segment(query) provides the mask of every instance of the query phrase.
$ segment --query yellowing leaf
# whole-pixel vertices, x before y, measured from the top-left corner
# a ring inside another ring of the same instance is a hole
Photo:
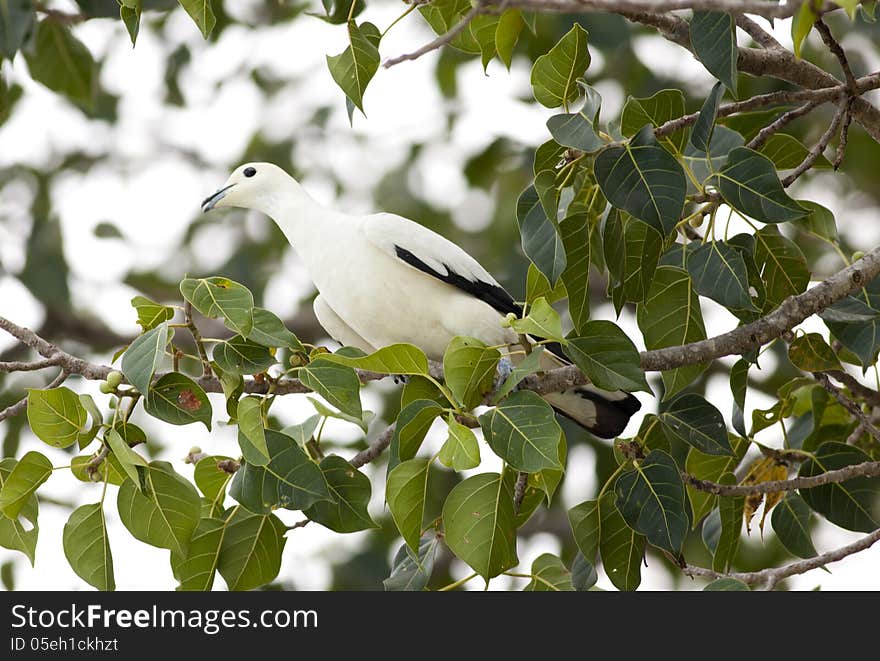
[[[780,462],[776,458],[762,457],[754,461],[749,468],[748,472],[741,482],[742,485],[750,486],[773,481],[785,480],[788,475],[788,465]],[[766,494],[753,494],[746,497],[744,508],[744,517],[748,534],[750,531],[750,522],[757,510],[763,503],[764,507],[759,527],[763,536],[763,529],[766,516],[785,494],[781,492],[771,492]]]

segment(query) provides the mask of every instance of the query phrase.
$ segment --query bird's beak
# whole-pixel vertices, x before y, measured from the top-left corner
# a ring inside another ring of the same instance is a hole
[[[229,184],[205,199],[201,204],[202,213],[205,213],[214,208],[217,203],[226,196],[227,192],[236,184]]]

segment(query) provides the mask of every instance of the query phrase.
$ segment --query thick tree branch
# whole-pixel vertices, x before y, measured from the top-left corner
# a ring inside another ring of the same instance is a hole
[[[853,543],[824,554],[776,568],[770,568],[753,572],[733,572],[725,574],[708,569],[687,564],[682,571],[687,575],[714,579],[723,578],[733,578],[741,581],[749,585],[755,585],[771,591],[778,582],[786,578],[812,570],[843,559],[856,553],[866,550],[880,540],[880,528]]]
[[[815,476],[803,477],[797,477],[786,480],[764,482],[752,485],[725,485],[697,478],[687,473],[681,473],[686,484],[706,493],[723,496],[748,496],[810,488],[827,484],[843,482],[858,477],[880,477],[880,462],[876,461],[850,465],[843,468],[825,472]]]

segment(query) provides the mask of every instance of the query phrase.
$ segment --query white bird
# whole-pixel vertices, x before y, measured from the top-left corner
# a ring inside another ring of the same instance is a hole
[[[421,348],[430,359],[441,360],[448,343],[456,336],[471,336],[489,345],[516,344],[518,336],[501,322],[508,313],[522,315],[522,308],[478,262],[457,245],[429,229],[409,219],[389,213],[355,216],[329,209],[317,203],[297,181],[280,168],[270,163],[247,163],[234,170],[223,187],[202,202],[203,213],[218,207],[239,207],[261,211],[275,221],[301,258],[319,293],[314,302],[314,310],[319,323],[335,341],[369,352],[394,343],[409,343]],[[609,438],[619,435],[641,404],[635,397],[622,391],[610,392],[587,385],[544,396],[554,408],[598,436]],[[546,369],[569,363],[557,348],[550,347]]]

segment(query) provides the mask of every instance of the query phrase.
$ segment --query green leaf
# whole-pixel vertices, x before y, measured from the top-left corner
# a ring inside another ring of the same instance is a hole
[[[322,359],[348,366],[348,367],[386,374],[401,375],[420,375],[425,376],[429,374],[427,357],[423,351],[413,345],[400,343],[386,346],[367,356],[357,357],[343,356],[338,353],[322,355]]]
[[[590,153],[595,152],[607,144],[597,132],[596,128],[596,119],[602,99],[592,87],[587,86],[587,101],[582,109],[574,113],[564,113],[552,116],[546,122],[547,127],[554,140],[561,145]]]
[[[549,219],[541,203],[536,187],[532,184],[520,196],[517,203],[517,218],[523,251],[530,260],[548,280],[553,287],[566,268],[566,256],[563,244],[555,223]]]
[[[598,580],[598,576],[595,565],[591,562],[585,559],[581,553],[577,553],[572,563],[571,574],[571,580],[573,588],[577,591],[586,591],[593,587]]]
[[[258,466],[245,461],[235,474],[230,486],[230,496],[254,513],[264,514],[277,507],[295,510],[303,510],[320,501],[334,501],[323,473],[293,439],[277,431],[265,429],[265,436],[270,459],[265,465]]]
[[[87,412],[76,393],[64,386],[42,390],[32,389],[28,391],[27,417],[31,430],[42,441],[54,447],[65,448],[75,443],[83,430],[87,421]]]
[[[471,409],[480,404],[492,388],[497,365],[502,355],[497,349],[489,347],[477,339],[468,337],[456,337],[449,343],[443,358],[444,377],[447,385],[457,400],[467,409]]]
[[[219,462],[230,460],[230,457],[222,455],[211,455],[198,460],[194,470],[194,481],[201,492],[209,500],[222,503],[225,492],[225,488],[232,476],[218,467]]]
[[[732,310],[755,310],[749,291],[748,277],[746,264],[740,252],[726,243],[713,241],[701,245],[687,255],[687,269],[697,293],[707,297]]]
[[[838,232],[834,215],[829,209],[815,202],[807,200],[799,200],[798,203],[803,207],[809,211],[808,215],[794,223],[798,227],[824,240],[831,242],[837,242],[839,238]]]
[[[178,372],[172,372],[162,376],[150,389],[150,398],[145,401],[145,410],[151,415],[166,422],[177,425],[184,425],[196,422],[202,422],[210,432],[211,428],[212,408],[206,393],[197,383],[188,377]]]
[[[574,591],[572,584],[572,575],[566,567],[560,558],[549,553],[544,553],[534,560],[531,569],[532,579],[523,591]]]
[[[531,71],[531,82],[534,95],[537,101],[543,105],[550,108],[565,106],[576,99],[579,93],[577,81],[586,71],[590,63],[590,56],[587,45],[588,33],[579,23],[575,23],[569,32],[547,53],[537,58]]]
[[[282,552],[286,542],[285,533],[287,528],[275,514],[259,515],[252,514],[243,509],[237,508],[227,523],[220,551],[220,560],[217,568],[230,590],[236,591],[252,589],[273,581],[280,570]]]
[[[726,572],[735,558],[741,535],[743,520],[743,510],[745,498],[741,496],[735,497],[719,497],[719,514],[721,529],[713,556],[713,569],[718,572]],[[719,478],[719,484],[736,484],[736,477],[731,473],[726,473]]]
[[[558,314],[543,297],[538,299],[530,306],[527,317],[515,320],[511,324],[512,329],[520,334],[530,335],[544,339],[549,339],[559,342],[563,340],[561,321]]]
[[[433,400],[418,399],[409,403],[403,408],[398,416],[391,446],[393,459],[405,461],[413,458],[416,454],[435,419],[443,413],[443,407]]]
[[[605,257],[610,276],[610,284],[615,285],[612,293],[619,292],[625,300],[639,303],[644,301],[651,286],[659,259],[663,249],[663,236],[648,224],[638,221],[628,214],[612,208],[605,221],[603,240]],[[620,306],[616,306],[619,312]]]
[[[117,503],[120,518],[125,526],[136,539],[151,545],[168,549],[179,555],[184,555],[193,533],[198,523],[200,511],[200,500],[197,492],[190,482],[175,472],[171,465],[165,462],[153,461],[145,470],[146,493],[142,493],[135,481],[127,480],[119,487]]]
[[[804,500],[797,494],[790,493],[772,510],[771,524],[779,540],[788,551],[797,556],[806,559],[818,555],[811,538],[809,530],[811,514],[811,510]]]
[[[418,550],[424,515],[430,461],[425,459],[411,459],[398,464],[388,475],[386,486],[386,500],[393,519],[404,540],[414,552]]]
[[[74,102],[89,107],[93,105],[98,85],[96,73],[96,65],[89,50],[70,30],[62,21],[52,18],[45,18],[37,23],[33,38],[28,47],[23,51],[31,77],[53,91],[64,95]]]
[[[211,34],[216,24],[216,20],[212,5],[212,0],[178,0],[179,3],[190,16],[197,26],[205,39]]]
[[[755,233],[755,261],[765,283],[766,295],[762,312],[766,313],[777,308],[787,297],[805,292],[810,280],[810,275],[804,255],[795,243],[780,234],[775,227],[766,227]]]
[[[6,517],[16,520],[20,512],[43,483],[51,476],[53,468],[51,461],[39,452],[31,451],[25,454],[15,465],[11,472],[6,476],[0,489],[0,510]]]
[[[141,335],[132,342],[124,353],[121,365],[121,370],[129,382],[149,401],[150,395],[150,386],[154,373],[162,363],[165,356],[165,351],[172,334],[167,322],[164,322]]]
[[[440,538],[433,529],[424,533],[420,539],[418,553],[413,553],[407,544],[401,545],[394,557],[389,577],[382,581],[385,591],[421,591],[426,588],[433,572],[434,562]]]
[[[222,371],[237,375],[250,374],[255,374],[263,372],[276,363],[276,359],[265,346],[247,340],[241,335],[236,335],[229,339],[218,343],[213,348],[212,358]]]
[[[637,320],[648,350],[681,345],[707,338],[698,298],[691,285],[691,280],[687,272],[679,268],[668,266],[662,266],[657,268],[645,301],[637,306]],[[662,376],[666,389],[665,397],[670,397],[694,382],[707,365],[698,364],[665,371]]]
[[[31,0],[0,0],[0,58],[5,57],[11,61],[19,49],[23,45],[33,28],[36,16],[35,10]]]
[[[177,591],[210,591],[213,586],[221,551],[222,544],[226,531],[226,522],[218,518],[201,518],[188,547],[186,556],[182,557],[172,554],[171,561],[174,575],[180,582]]]
[[[148,298],[139,295],[131,299],[131,304],[137,312],[138,317],[137,321],[145,332],[154,328],[163,322],[171,320],[174,316],[174,309],[155,302]]]
[[[496,26],[495,37],[495,45],[499,58],[509,70],[512,62],[513,51],[517,42],[524,24],[521,11],[518,9],[507,9],[501,15]]]
[[[692,447],[688,452],[685,464],[686,471],[695,478],[712,482],[716,482],[727,472],[733,473],[741,461],[748,447],[748,442],[732,436],[731,441],[732,455],[708,455]],[[717,496],[688,485],[686,489],[691,504],[692,512],[691,520],[694,528],[715,507]]]
[[[857,356],[865,371],[877,361],[877,355],[880,348],[880,278],[874,278],[863,288],[838,301],[833,305],[819,314],[836,339],[847,349]]]
[[[513,370],[501,386],[496,392],[492,403],[496,404],[502,400],[515,389],[518,384],[528,376],[542,370],[542,357],[544,350],[543,345],[536,345],[532,350],[522,361],[515,365]]]
[[[723,417],[719,410],[700,395],[693,393],[688,393],[675,398],[664,412],[658,416],[672,435],[704,453],[714,455],[733,455]]]
[[[789,358],[793,365],[799,369],[809,372],[820,372],[832,370],[842,370],[843,368],[836,354],[821,335],[817,333],[808,333],[797,337],[790,345],[788,352]]]
[[[378,69],[380,62],[378,43],[380,39],[380,32],[372,23],[366,22],[358,26],[353,20],[348,23],[349,45],[343,52],[335,56],[327,56],[327,62],[331,75],[336,83],[361,112],[363,112],[363,96],[370,81]]]
[[[480,463],[480,454],[478,442],[474,433],[467,427],[458,422],[451,415],[447,418],[448,430],[448,437],[438,453],[438,460],[446,466],[456,471],[461,471],[477,467]]]
[[[293,438],[300,447],[304,447],[313,437],[322,416],[317,414],[309,417],[301,423],[287,426],[282,429],[282,433]]]
[[[335,502],[319,501],[303,512],[308,518],[338,533],[348,533],[378,527],[369,514],[367,509],[371,495],[371,486],[368,477],[357,470],[347,460],[335,455],[329,455],[321,461],[320,466]]]
[[[246,339],[268,347],[286,347],[296,352],[305,352],[304,347],[296,336],[286,328],[283,321],[271,311],[258,307],[253,307],[253,326]]]
[[[210,318],[224,317],[224,323],[229,329],[245,338],[252,332],[254,324],[254,303],[252,294],[246,287],[229,279],[220,277],[194,279],[188,278],[180,282],[180,293],[202,314]]]
[[[819,17],[814,9],[812,0],[801,3],[798,13],[794,17],[791,24],[791,34],[795,56],[800,57],[802,46],[810,32],[815,22]]]
[[[645,538],[630,528],[618,511],[615,502],[615,494],[608,492],[599,500],[600,524],[600,543],[599,548],[602,562],[609,579],[620,591],[634,591],[641,582],[640,570],[645,551]]]
[[[35,559],[35,552],[39,531],[38,519],[39,507],[38,499],[35,494],[31,494],[19,512],[20,516],[27,520],[31,524],[27,530],[21,520],[14,520],[4,516],[0,516],[0,546],[8,549],[22,552],[27,556],[33,567]],[[0,492],[18,462],[12,458],[5,458],[0,461]]]
[[[750,589],[747,584],[737,579],[726,577],[714,580],[703,588],[703,591],[749,591]]]
[[[651,126],[645,126],[629,142],[603,150],[595,159],[595,176],[605,196],[612,205],[627,212],[667,236],[673,231],[681,215],[686,191],[686,179],[681,166],[675,158],[656,143]]]
[[[101,591],[114,591],[115,587],[113,560],[106,527],[103,505],[99,502],[80,506],[72,512],[63,529],[63,547],[65,555],[71,567],[77,575],[89,584]]]
[[[469,478],[456,485],[446,498],[442,512],[447,545],[454,554],[487,580],[509,569],[517,564],[515,517],[513,499],[514,473],[507,472],[503,475],[496,473],[482,473]]]
[[[120,17],[124,24],[131,40],[133,46],[135,45],[139,29],[142,6],[140,0],[134,0],[134,2],[124,2],[120,6]]]
[[[574,362],[596,387],[611,391],[619,390],[652,392],[640,366],[640,358],[638,350],[622,329],[611,321],[588,321],[579,337],[567,339],[563,346],[564,352]]]
[[[575,542],[584,558],[590,562],[594,562],[599,553],[600,537],[601,528],[599,502],[598,500],[588,500],[570,509],[568,513],[569,520]]]
[[[821,514],[831,522],[848,530],[870,532],[880,527],[880,477],[857,477],[844,482],[828,484],[800,490],[800,494],[809,507]],[[822,473],[871,460],[868,454],[856,447],[837,442],[830,441],[821,444],[816,450],[812,458],[802,464],[798,476],[805,477],[818,475]]]
[[[590,258],[591,252],[589,218],[588,213],[577,213],[566,216],[559,224],[559,231],[568,263],[560,276],[567,293],[569,314],[576,333],[580,333],[590,316],[590,299],[589,280]]]
[[[736,96],[737,92],[737,66],[738,51],[735,34],[735,22],[732,14],[716,11],[694,11],[690,26],[691,43],[697,57],[711,74],[720,81]]]
[[[126,474],[136,485],[140,486],[142,482],[142,474],[137,467],[146,468],[149,464],[145,459],[131,448],[124,438],[114,429],[106,431],[105,439],[119,464]]]
[[[265,458],[269,459],[269,453],[266,442],[262,410],[262,398],[251,396],[239,400],[237,412],[239,429],[255,449]]]
[[[554,411],[542,398],[532,391],[519,391],[514,393],[494,408],[479,417],[486,440],[493,452],[517,470],[530,473],[539,471],[545,468],[562,468],[559,459],[558,447],[562,439],[562,431],[556,420]]]
[[[716,176],[719,189],[726,202],[738,211],[749,217],[764,223],[779,223],[800,219],[809,213],[786,194],[778,178],[773,162],[764,155],[745,147],[738,147],[731,151],[725,164]]]
[[[652,450],[644,460],[636,464],[634,470],[621,474],[615,484],[616,508],[629,526],[646,537],[648,543],[678,555],[689,527],[689,521],[685,507],[685,491],[678,468],[670,455],[661,450]]]
[[[363,418],[363,412],[360,399],[360,381],[354,369],[339,364],[325,358],[321,357],[298,369],[297,375],[304,385],[310,388],[320,395],[330,404],[344,413],[359,419]]]
[[[776,133],[771,135],[758,151],[771,160],[777,170],[796,168],[809,154],[809,150],[797,139],[790,135],[782,133]],[[830,167],[831,165],[825,157],[820,155],[812,167]],[[809,203],[797,201],[803,207],[808,207]]]
[[[639,98],[629,97],[623,107],[621,118],[621,131],[624,136],[629,137],[636,135],[647,123],[656,128],[671,120],[678,118],[686,114],[685,101],[683,91],[676,89],[666,89],[646,98]],[[660,138],[660,142],[665,145],[674,153],[682,153],[688,137],[683,129],[668,135]]]
[[[735,430],[742,436],[748,436],[744,419],[745,401],[748,384],[748,371],[751,364],[744,359],[740,359],[734,365],[731,370],[730,377],[730,388],[733,399],[732,412],[732,423]]]
[[[693,126],[690,137],[690,144],[700,153],[705,153],[708,157],[712,157],[710,145],[715,125],[719,103],[724,91],[723,85],[719,81],[713,87],[709,95],[701,108],[697,119]]]
[[[482,54],[484,69],[495,52],[494,42],[498,18],[491,16],[477,16],[449,42],[452,47],[473,54]],[[438,36],[445,34],[462,20],[465,14],[472,9],[469,0],[434,0],[432,3],[419,5],[419,11]]]
[[[547,299],[551,303],[561,300],[566,297],[567,293],[564,284],[561,279],[552,287],[543,273],[536,267],[534,263],[529,263],[526,278],[526,303],[529,304],[542,297]]]

